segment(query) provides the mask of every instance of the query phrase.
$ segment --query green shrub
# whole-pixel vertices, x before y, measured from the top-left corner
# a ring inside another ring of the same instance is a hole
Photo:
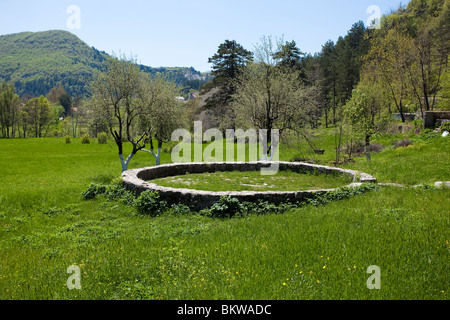
[[[126,205],[131,206],[132,206],[135,204],[136,198],[134,193],[130,191],[126,190],[122,195],[121,194],[120,201]]]
[[[95,198],[98,195],[103,194],[105,193],[108,186],[102,184],[90,183],[88,187],[84,190],[82,191],[81,195],[83,199],[87,200]]]
[[[88,134],[87,133],[85,134],[81,137],[81,143],[84,144],[90,144],[90,138]]]
[[[144,214],[148,214],[151,216],[156,216],[162,213],[167,207],[167,202],[160,199],[159,193],[149,190],[145,190],[147,191],[142,192],[135,202],[135,205],[139,213]]]
[[[83,199],[87,200],[92,199],[100,195],[104,196],[106,200],[111,201],[119,200],[123,203],[129,206],[134,205],[136,198],[134,193],[125,189],[121,180],[122,179],[118,178],[113,180],[110,184],[104,184],[96,183],[92,182],[86,189],[82,191],[81,195]]]
[[[121,198],[126,192],[125,188],[124,188],[121,180],[116,179],[115,178],[110,185],[108,185],[105,191],[105,195],[107,199],[107,200],[112,201]]]
[[[210,209],[209,210],[210,215],[213,217],[224,218],[229,217],[233,217],[233,216],[242,212],[244,208],[237,198],[234,198],[230,196],[222,196],[218,202],[212,205]]]
[[[450,122],[445,122],[441,124],[440,128],[442,131],[446,130],[450,132]]]
[[[107,139],[108,137],[106,133],[105,132],[101,132],[97,134],[98,143],[101,144],[105,144],[107,143]]]
[[[71,142],[71,137],[69,136],[65,136],[65,142],[66,144],[70,144]]]

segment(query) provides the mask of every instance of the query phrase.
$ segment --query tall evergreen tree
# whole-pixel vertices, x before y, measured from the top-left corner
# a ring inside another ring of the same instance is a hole
[[[70,95],[66,93],[63,93],[59,98],[59,104],[64,107],[64,111],[65,115],[69,115],[71,107],[72,107],[72,99]]]
[[[360,78],[360,73],[363,63],[363,58],[367,53],[370,47],[370,41],[368,35],[368,29],[366,29],[363,22],[359,21],[353,25],[345,37],[339,37],[336,43],[330,40],[322,46],[322,50],[319,56],[320,65],[324,78],[324,83],[323,88],[327,106],[325,109],[326,122],[328,122],[328,110],[332,108],[332,121],[334,125],[337,120],[338,108],[346,103],[346,102],[352,95],[353,90],[359,82]]]
[[[208,63],[212,63],[212,70],[211,75],[215,77],[207,87],[219,89],[207,102],[210,106],[227,106],[231,100],[231,96],[235,93],[236,88],[233,80],[237,78],[240,73],[242,68],[250,61],[253,59],[253,54],[244,48],[234,40],[225,40],[225,42],[219,45],[217,53],[208,59]]]
[[[336,116],[336,83],[338,74],[337,65],[337,58],[334,41],[329,40],[322,46],[322,50],[319,56],[320,65],[324,78],[323,87],[323,91],[325,98],[326,96],[325,103],[326,105],[324,109],[325,113],[326,126],[328,126],[328,110],[331,108],[333,112],[333,124],[335,124]]]
[[[283,45],[281,45],[278,51],[273,54],[274,59],[279,60],[278,65],[289,68],[293,68],[300,69],[300,61],[303,55],[304,55],[296,45],[295,41],[287,42]]]

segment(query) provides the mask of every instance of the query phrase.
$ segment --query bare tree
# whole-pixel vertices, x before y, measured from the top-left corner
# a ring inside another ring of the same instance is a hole
[[[259,129],[267,130],[267,151],[270,155],[272,130],[277,129],[281,137],[288,129],[298,131],[309,122],[309,117],[313,114],[312,109],[317,107],[315,98],[316,92],[313,86],[307,87],[301,79],[300,70],[293,68],[287,67],[280,63],[276,54],[279,50],[282,42],[278,41],[277,48],[273,45],[272,37],[263,37],[260,44],[256,46],[255,61],[247,66],[237,80],[237,89],[234,98],[233,106],[238,122]],[[262,154],[266,154],[264,149]]]
[[[155,156],[156,165],[160,165],[161,153],[161,147],[164,142],[170,139],[172,131],[178,127],[181,107],[175,98],[179,94],[175,84],[159,76],[153,77],[146,73],[140,71],[139,66],[132,60],[111,58],[106,64],[106,71],[97,75],[91,86],[93,93],[91,104],[91,112],[105,120],[117,146],[123,171],[127,170],[130,161],[138,151],[145,151]],[[132,145],[132,151],[125,160],[123,153],[123,141],[129,141]],[[154,151],[153,138],[157,140],[157,152]],[[146,143],[150,142],[150,150],[146,149]]]
[[[127,170],[130,161],[137,152],[145,148],[145,141],[148,134],[147,129],[135,140],[132,130],[135,123],[142,111],[138,96],[140,84],[140,73],[139,66],[132,59],[128,60],[124,57],[121,58],[110,58],[106,63],[106,71],[97,75],[91,86],[93,93],[92,102],[96,112],[103,115],[107,121],[110,132],[118,148],[118,152],[122,167],[122,171]],[[125,137],[133,146],[132,151],[125,160],[123,153],[123,142]]]
[[[146,149],[141,150],[151,154],[155,157],[155,164],[159,166],[161,159],[161,149],[163,144],[171,139],[172,132],[177,129],[182,125],[182,112],[183,104],[175,99],[179,92],[175,84],[161,76],[152,77],[148,75],[143,75],[142,82],[139,95],[142,107],[142,111],[140,117],[140,125],[142,129],[148,128],[148,136],[150,143],[150,150]],[[156,153],[153,142],[154,138],[157,143]]]
[[[259,63],[255,63],[248,66],[240,78],[240,82],[237,88],[237,92],[234,97],[233,107],[237,116],[238,122],[249,125],[259,130],[263,129],[267,130],[267,145],[269,148],[266,152],[270,153],[270,147],[273,128],[278,130],[281,136],[285,130],[294,128],[298,122],[306,112],[305,106],[306,90],[303,84],[298,81],[298,72],[294,71],[289,73],[280,68],[270,68],[266,65]]]

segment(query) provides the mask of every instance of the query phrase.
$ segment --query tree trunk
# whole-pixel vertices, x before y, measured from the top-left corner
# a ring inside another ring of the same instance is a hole
[[[130,162],[131,158],[132,159],[134,155],[134,153],[131,153],[127,158],[125,161],[124,158],[122,154],[119,154],[119,157],[121,161],[122,168],[122,172],[126,171],[127,169],[128,171],[128,166]]]
[[[404,123],[406,122],[403,110],[402,105],[400,105],[400,109],[399,112],[400,110],[400,114],[401,118],[403,124]]]
[[[259,142],[262,148],[262,156],[257,158],[261,161],[265,161],[267,160],[268,148],[268,141],[267,134],[268,130],[266,129],[263,129],[259,130]]]
[[[74,122],[73,123],[72,128],[73,126],[73,136],[75,139],[76,135],[78,122],[78,112]],[[72,121],[74,120],[72,117]]]
[[[152,150],[142,149],[142,151],[146,152],[154,156],[155,160],[155,164],[156,166],[160,165],[161,159],[161,147],[158,147],[157,149],[157,153],[156,153]]]
[[[154,156],[155,160],[155,166],[159,166],[161,162],[161,151],[163,143],[163,141],[158,141],[157,153],[154,152],[153,142],[151,138],[150,139],[150,150],[145,149],[141,149],[141,150],[150,154]]]
[[[275,129],[271,129],[271,134],[270,132],[271,137],[270,140],[270,144],[268,152],[269,152],[268,161],[274,161],[278,161],[279,155],[275,154],[277,153],[277,149],[279,145],[280,135],[279,131]],[[274,156],[277,155],[276,159],[274,160]],[[275,133],[272,137],[272,135],[275,131]]]
[[[335,132],[335,148],[336,152],[335,165],[336,167],[339,163],[340,161],[340,157],[341,149],[340,151],[341,146],[342,136],[342,123],[339,127],[339,133],[336,129]]]
[[[365,138],[365,152],[367,161],[369,162],[371,161],[370,148],[370,137],[371,137],[370,135],[366,135]]]
[[[336,85],[334,80],[333,82],[333,125],[336,125],[336,116],[335,118],[336,110]]]
[[[156,166],[160,165],[161,157],[161,149],[159,146],[157,149],[157,153],[155,159],[155,164]]]

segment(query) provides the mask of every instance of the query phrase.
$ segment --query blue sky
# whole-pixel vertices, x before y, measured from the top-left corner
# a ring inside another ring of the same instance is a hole
[[[354,23],[360,20],[365,23],[374,12],[367,13],[368,7],[372,5],[378,6],[382,14],[389,13],[391,9],[397,9],[400,4],[407,4],[409,0],[323,0],[189,0],[164,0],[160,1],[126,0],[119,1],[75,0],[44,1],[8,0],[0,0],[0,35],[26,31],[65,30],[74,33],[89,45],[108,53],[134,55],[140,63],[153,67],[172,66],[193,67],[200,71],[208,71],[211,66],[207,61],[216,51],[219,45],[226,39],[235,40],[250,51],[262,36],[282,37],[287,41],[295,40],[298,46],[303,52],[312,53],[319,52],[323,44],[328,40],[336,41],[339,36],[344,36]],[[74,11],[67,13],[67,8],[73,4],[79,8],[79,26],[73,18]],[[80,28],[71,29],[74,24]]]

